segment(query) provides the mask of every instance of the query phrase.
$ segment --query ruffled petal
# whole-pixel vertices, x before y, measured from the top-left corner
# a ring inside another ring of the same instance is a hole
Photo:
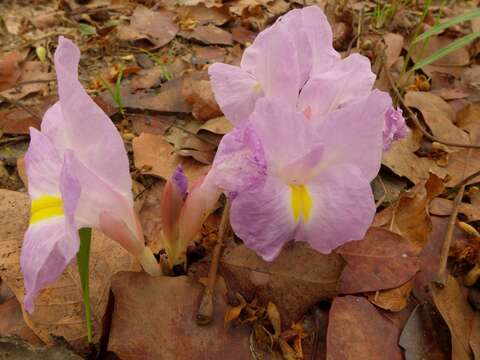
[[[256,100],[265,95],[259,82],[252,75],[238,67],[221,63],[216,63],[211,65],[208,69],[215,98],[226,117],[236,126],[248,118],[254,108]]]
[[[351,164],[357,166],[367,180],[371,181],[377,174],[380,168],[383,145],[383,138],[384,114],[391,105],[391,99],[387,93],[375,90],[366,99],[321,117],[314,118],[310,121],[319,124],[317,135],[319,140],[324,146],[323,160],[320,164],[321,169],[339,164]]]
[[[303,23],[303,28],[306,34],[311,47],[312,58],[312,66],[310,76],[315,76],[330,69],[341,58],[339,53],[333,48],[333,35],[331,27],[325,15],[318,6],[310,6],[302,9]]]
[[[383,150],[388,151],[394,141],[404,138],[408,135],[409,131],[402,113],[402,109],[395,109],[392,107],[387,110],[385,114],[385,122],[383,130]]]
[[[308,154],[316,147],[320,144],[319,137],[315,130],[316,124],[306,118],[301,114],[297,112],[295,107],[285,103],[277,98],[264,98],[258,100],[255,109],[250,118],[250,122],[261,142],[270,171],[279,171],[286,165]]]
[[[73,150],[76,156],[84,165],[97,174],[102,180],[126,195],[131,194],[131,179],[129,173],[128,159],[123,142],[115,126],[104,112],[99,108],[82,87],[78,79],[78,65],[80,58],[80,52],[74,43],[60,36],[58,48],[55,53],[55,67],[57,75],[59,96],[60,100],[47,113],[42,123],[42,132],[51,140],[61,157],[67,149]]]
[[[244,52],[241,63],[241,68],[254,76],[258,80],[261,85],[264,95],[268,97],[279,97],[284,103],[294,105],[296,104],[300,88],[303,84],[301,82],[297,51],[293,39],[283,27],[276,23],[269,28],[258,34],[252,45],[247,48]]]
[[[128,198],[104,181],[79,161],[72,151],[66,151],[64,161],[65,172],[70,176],[64,180],[66,189],[72,183],[78,183],[81,190],[75,217],[79,227],[93,227],[101,230],[135,256],[137,256],[144,250],[144,245],[143,232],[133,209],[133,203],[131,196]]]
[[[239,192],[246,191],[254,187],[262,186],[266,176],[266,162],[261,143],[251,125],[247,124],[236,128],[231,132],[223,137],[219,145],[212,167],[205,180],[206,183],[211,182],[231,196],[235,196]]]
[[[232,227],[235,233],[244,241],[245,245],[253,250],[267,261],[272,261],[280,252],[284,244],[289,241],[293,240],[297,225],[293,216],[291,200],[291,191],[288,185],[284,184],[278,177],[269,175],[266,180],[263,186],[255,190],[239,193],[237,197],[232,201],[230,218]]]
[[[362,239],[373,220],[376,211],[373,195],[369,183],[364,177],[359,169],[350,165],[338,165],[326,169],[306,185],[311,197],[312,207],[310,219],[302,224],[301,229],[296,236],[296,240],[308,242],[313,248],[323,253],[329,253],[337,247],[349,241]]]
[[[310,79],[303,88],[299,97],[298,108],[301,112],[308,108],[311,110],[311,117],[320,116],[345,106],[350,103],[364,99],[369,95],[373,86],[375,79],[375,74],[371,71],[371,67],[369,59],[359,54],[353,54],[335,64],[329,71],[323,72]]]
[[[62,160],[56,151],[49,139],[36,129],[30,127],[30,144],[25,156],[25,163],[28,180],[28,188],[30,197],[33,199],[43,195],[52,195],[56,196],[60,194],[59,185],[59,178],[62,164]]]

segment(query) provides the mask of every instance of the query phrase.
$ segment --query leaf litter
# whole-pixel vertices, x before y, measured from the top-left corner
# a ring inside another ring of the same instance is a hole
[[[126,252],[96,234],[92,258],[92,303],[95,316],[96,340],[123,359],[143,357],[189,359],[208,357],[214,359],[234,354],[240,359],[276,353],[285,359],[318,358],[407,358],[467,359],[479,356],[479,322],[471,299],[478,290],[479,247],[478,243],[478,178],[471,178],[459,207],[448,264],[450,275],[444,289],[432,284],[437,272],[448,222],[466,163],[466,176],[478,172],[480,164],[478,148],[466,159],[468,149],[446,145],[441,141],[478,145],[479,69],[477,40],[424,67],[413,76],[407,70],[432,53],[473,31],[478,31],[478,17],[450,28],[411,48],[416,35],[443,20],[471,11],[467,4],[455,3],[450,7],[380,4],[361,1],[342,3],[320,1],[333,28],[336,50],[367,54],[378,73],[377,86],[394,94],[389,76],[400,89],[404,114],[409,118],[410,136],[397,142],[383,157],[383,165],[375,193],[380,202],[374,224],[364,239],[344,245],[328,257],[297,243],[286,247],[278,259],[269,264],[230,237],[219,265],[226,287],[217,283],[215,319],[211,327],[199,327],[193,322],[202,289],[196,276],[152,280],[135,271],[139,268]],[[0,189],[1,236],[0,251],[0,285],[9,287],[15,296],[0,302],[2,347],[15,342],[2,336],[14,334],[34,345],[55,344],[60,336],[78,353],[86,356],[84,325],[78,278],[74,265],[38,298],[39,311],[30,317],[22,311],[23,283],[18,262],[19,249],[28,219],[28,201],[20,175],[24,173],[20,160],[26,148],[29,126],[38,127],[44,112],[57,98],[51,58],[57,35],[65,34],[77,41],[83,51],[79,77],[92,96],[101,102],[121,133],[130,152],[132,177],[139,185],[137,202],[148,245],[158,254],[163,252],[158,204],[165,179],[169,178],[177,165],[182,164],[189,180],[196,179],[207,171],[221,137],[233,129],[214,101],[206,71],[209,64],[219,61],[238,65],[244,47],[249,46],[257,34],[287,10],[300,6],[298,2],[241,0],[223,3],[213,1],[155,2],[80,1],[42,2],[30,7],[7,2],[0,5],[4,25],[0,38]],[[219,222],[210,221],[211,230],[203,229],[204,238],[192,245],[192,255],[203,257],[198,264],[209,262],[209,239]],[[103,86],[101,76],[114,87],[121,68],[125,75],[119,85],[120,105]],[[408,109],[416,114],[422,126],[440,142],[428,138],[415,125]],[[45,55],[39,56],[39,48],[45,48]]]

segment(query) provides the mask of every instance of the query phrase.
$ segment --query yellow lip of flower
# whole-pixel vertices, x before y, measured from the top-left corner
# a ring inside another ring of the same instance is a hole
[[[305,222],[308,222],[310,217],[313,204],[312,199],[309,192],[307,187],[302,184],[300,185],[290,184],[291,194],[291,204],[294,220],[298,221],[301,215]]]
[[[63,205],[61,197],[57,196],[47,195],[43,195],[33,200],[31,204],[31,211],[30,224],[33,224],[43,220],[58,216],[63,216],[64,214]]]

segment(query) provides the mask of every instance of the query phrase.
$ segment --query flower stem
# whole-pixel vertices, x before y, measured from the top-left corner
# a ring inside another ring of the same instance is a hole
[[[88,343],[92,343],[92,337],[93,329],[91,316],[91,312],[89,290],[89,262],[91,242],[91,234],[92,232],[90,228],[83,228],[79,230],[80,240],[80,248],[77,254],[77,258],[78,272],[79,272],[82,290],[83,300],[85,308],[85,316],[86,320],[87,332]]]

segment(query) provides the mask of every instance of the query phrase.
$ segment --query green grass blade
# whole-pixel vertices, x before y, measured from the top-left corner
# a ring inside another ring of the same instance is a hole
[[[415,38],[413,42],[414,44],[423,41],[432,36],[440,33],[447,28],[460,23],[471,20],[476,17],[480,16],[480,8],[478,8],[461,15],[460,15],[442,23],[436,25],[431,28],[416,38]]]
[[[438,50],[430,55],[424,59],[416,63],[415,66],[409,71],[415,71],[440,59],[454,51],[467,45],[473,41],[480,36],[480,30],[458,39],[454,41],[448,45]]]
[[[82,289],[83,300],[85,308],[85,312],[88,342],[92,344],[93,332],[93,328],[91,316],[91,312],[89,290],[89,263],[91,240],[91,234],[92,232],[90,228],[83,228],[79,230],[80,240],[80,248],[77,254],[77,262],[80,278]]]

